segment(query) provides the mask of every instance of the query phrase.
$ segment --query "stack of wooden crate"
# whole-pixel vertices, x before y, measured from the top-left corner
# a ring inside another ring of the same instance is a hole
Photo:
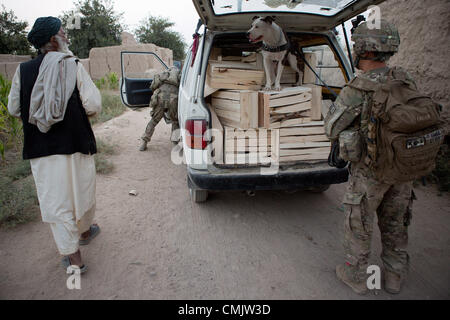
[[[259,92],[259,98],[260,121],[259,126],[273,129],[280,128],[278,147],[279,146],[278,158],[280,163],[293,161],[322,160],[327,160],[331,144],[325,135],[324,126],[322,119],[322,94],[320,86],[310,85],[302,87],[285,88],[280,92]]]
[[[327,160],[331,143],[325,135],[322,112],[322,88],[313,84],[315,77],[310,69],[305,68],[304,81],[305,85],[298,87],[293,86],[297,81],[296,73],[291,68],[286,68],[283,74],[282,82],[284,87],[281,91],[260,91],[265,83],[265,74],[262,68],[261,54],[257,53],[245,57],[223,56],[219,50],[213,54],[216,60],[209,61],[205,90],[205,97],[209,97],[216,129],[224,133],[223,142],[218,140],[214,142],[215,148],[220,148],[215,153],[216,161],[220,158],[227,164],[249,164],[284,163],[294,161],[300,161]],[[311,65],[316,66],[315,54],[305,54]]]

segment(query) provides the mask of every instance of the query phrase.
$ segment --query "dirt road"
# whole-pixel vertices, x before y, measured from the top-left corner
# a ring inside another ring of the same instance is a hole
[[[108,176],[97,176],[97,222],[102,226],[102,234],[88,247],[81,250],[90,269],[82,279],[81,290],[70,291],[66,287],[67,276],[60,265],[60,260],[49,227],[39,221],[25,225],[11,231],[0,231],[0,298],[5,299],[361,299],[336,280],[334,266],[342,261],[343,251],[341,244],[343,214],[340,201],[345,190],[345,185],[332,186],[325,194],[272,192],[258,192],[254,198],[239,192],[213,194],[205,205],[191,203],[186,183],[186,167],[174,165],[169,158],[172,146],[169,140],[170,127],[160,123],[148,152],[138,152],[139,137],[149,117],[147,109],[141,112],[128,111],[124,115],[96,128],[96,135],[117,145],[118,154],[112,157],[116,170]],[[416,192],[419,199],[415,204],[413,221],[410,231],[411,274],[402,294],[394,296],[381,292],[377,295],[372,293],[362,299],[450,299],[450,196],[439,197],[433,187],[419,187]],[[381,265],[379,232],[375,231],[371,263]],[[129,196],[129,190],[138,190],[138,197]]]

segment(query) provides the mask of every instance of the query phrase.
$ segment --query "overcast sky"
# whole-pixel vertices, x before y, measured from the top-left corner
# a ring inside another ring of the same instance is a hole
[[[198,15],[191,0],[114,0],[115,11],[124,13],[124,22],[127,26],[127,31],[133,31],[138,25],[140,21],[149,15],[166,17],[176,24],[172,29],[179,32],[184,36],[187,45],[191,43],[192,38],[198,19]],[[5,6],[8,11],[13,10],[18,19],[28,21],[30,29],[37,18],[43,16],[59,16],[63,11],[67,11],[74,8],[74,0],[1,0],[1,4]]]

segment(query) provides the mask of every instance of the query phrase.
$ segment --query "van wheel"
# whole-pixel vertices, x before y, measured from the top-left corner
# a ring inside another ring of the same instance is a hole
[[[190,192],[191,200],[196,203],[203,203],[207,201],[209,195],[207,190],[197,190],[190,188]]]
[[[322,185],[318,186],[312,187],[308,190],[314,193],[322,193],[326,191],[330,188],[330,185]]]

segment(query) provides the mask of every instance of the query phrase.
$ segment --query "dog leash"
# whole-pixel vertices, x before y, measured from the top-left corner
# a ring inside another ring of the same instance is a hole
[[[294,48],[296,52],[297,52],[308,67],[320,81],[332,95],[336,98],[338,97],[338,94],[325,83],[322,79],[312,67],[308,62],[305,57],[303,53],[298,48]]]

